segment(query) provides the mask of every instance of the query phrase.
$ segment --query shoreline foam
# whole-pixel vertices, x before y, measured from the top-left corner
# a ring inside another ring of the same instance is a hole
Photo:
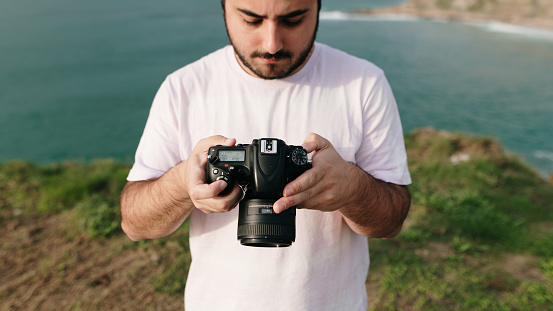
[[[396,13],[385,11],[380,11],[372,10],[368,11],[362,10],[358,10],[353,12],[333,11],[321,11],[320,18],[322,20],[351,21],[369,21],[373,22],[382,21],[426,21],[441,22],[460,23],[481,28],[490,32],[503,33],[519,35],[532,38],[549,40],[553,41],[553,28],[545,28],[505,22],[491,19],[460,17],[453,18],[438,14],[434,16],[427,14],[414,14]]]

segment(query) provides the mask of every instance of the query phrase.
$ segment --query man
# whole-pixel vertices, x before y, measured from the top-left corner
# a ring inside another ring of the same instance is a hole
[[[132,240],[159,238],[171,234],[190,215],[190,244],[192,260],[185,293],[185,310],[367,310],[365,283],[369,262],[367,237],[390,238],[398,233],[409,209],[409,193],[406,185],[410,183],[401,126],[396,104],[383,72],[372,64],[315,42],[320,5],[316,0],[222,0],[223,10],[228,35],[232,45],[217,51],[169,75],[156,95],[121,201],[122,227]],[[205,183],[205,167],[208,147],[216,145],[233,146],[236,142],[247,143],[262,136],[279,138],[290,144],[302,144],[312,156],[313,167],[286,186],[282,197],[272,206],[276,214],[297,204],[296,242],[286,249],[242,247],[236,239],[237,210],[232,210],[244,196],[238,185],[227,196],[217,196],[227,186],[224,181]]]

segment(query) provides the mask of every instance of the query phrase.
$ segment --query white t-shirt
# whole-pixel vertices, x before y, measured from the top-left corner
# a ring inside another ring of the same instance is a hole
[[[239,65],[229,45],[169,75],[156,95],[128,180],[136,181],[159,177],[176,164],[186,159],[198,141],[208,136],[219,135],[237,139],[238,143],[250,144],[253,139],[267,137],[280,138],[290,145],[300,145],[311,131],[328,139],[344,159],[355,163],[376,178],[392,183],[405,185],[411,182],[407,164],[402,129],[395,99],[383,72],[370,62],[351,56],[317,42],[313,53],[303,68],[292,76],[278,80],[264,80],[248,75]],[[192,212],[190,222],[190,245],[192,260],[185,291],[185,307],[187,311],[226,310],[367,310],[365,282],[369,265],[368,240],[353,232],[338,213],[298,209],[296,219],[296,241],[288,248],[258,248],[242,246],[237,239],[237,209],[227,213],[207,215],[197,209]]]

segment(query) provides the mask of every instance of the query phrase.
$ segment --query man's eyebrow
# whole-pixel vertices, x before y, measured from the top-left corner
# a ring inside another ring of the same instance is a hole
[[[294,11],[293,11],[287,14],[278,17],[281,18],[285,18],[283,19],[298,17],[296,16],[300,16],[308,12],[310,10],[308,9],[302,9]]]
[[[279,18],[284,19],[292,18],[303,15],[309,11],[309,9],[298,9],[300,10],[293,11],[289,13],[279,16]],[[262,16],[248,10],[238,8],[237,10],[248,16],[263,19],[261,18],[266,18],[266,16]]]

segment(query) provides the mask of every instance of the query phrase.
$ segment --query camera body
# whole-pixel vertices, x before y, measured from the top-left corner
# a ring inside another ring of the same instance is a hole
[[[295,207],[290,208],[278,214],[274,213],[272,206],[282,195],[282,191],[286,185],[311,167],[306,150],[300,146],[290,146],[280,139],[271,138],[253,139],[250,145],[241,144],[234,146],[212,146],[208,152],[208,162],[206,168],[206,182],[211,183],[217,180],[225,180],[228,185],[219,195],[225,195],[231,192],[236,182],[245,190],[245,195],[239,206],[238,237],[242,245],[264,247],[279,247],[288,246],[295,241]]]

